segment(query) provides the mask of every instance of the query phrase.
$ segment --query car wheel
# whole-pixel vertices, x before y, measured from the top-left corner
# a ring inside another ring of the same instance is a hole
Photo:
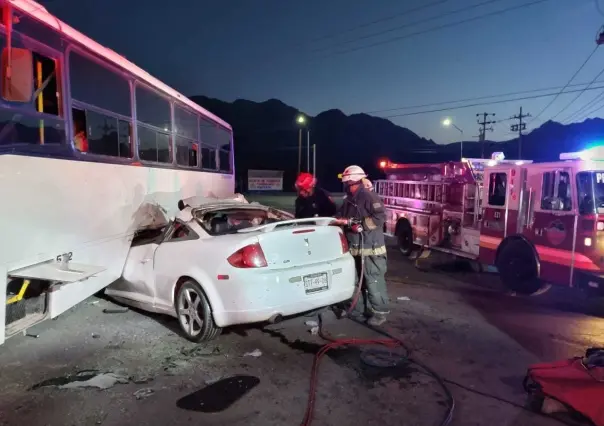
[[[502,281],[505,286],[511,290],[520,294],[529,295],[535,294],[541,289],[543,284],[538,275],[538,263],[532,248],[524,241],[516,240],[506,244],[497,258],[496,264]]]
[[[410,225],[407,221],[401,221],[397,226],[396,236],[400,252],[405,256],[410,256],[413,251],[414,247],[413,240],[413,234],[412,229]]]
[[[181,286],[178,291],[176,298],[176,313],[180,327],[187,339],[194,342],[198,342],[207,341],[215,338],[220,334],[221,330],[214,322],[211,311],[211,308],[207,298],[200,285],[196,282],[192,280],[187,280]]]

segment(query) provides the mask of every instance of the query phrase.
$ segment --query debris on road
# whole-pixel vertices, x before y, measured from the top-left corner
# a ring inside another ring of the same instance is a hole
[[[305,322],[305,325],[309,327],[318,327],[319,325],[317,321],[310,320]]]
[[[397,296],[397,301],[410,301],[411,299],[409,297],[405,296],[399,296],[398,298]]]
[[[74,375],[68,375],[46,380],[33,386],[30,390],[34,390],[43,387],[48,387],[53,386],[62,389],[84,388],[95,387],[99,389],[108,389],[112,387],[116,384],[126,384],[130,382],[129,377],[120,375],[110,372],[103,373],[95,370],[80,371]]]
[[[319,326],[314,326],[309,330],[311,334],[312,335],[318,335],[319,333]]]
[[[143,388],[134,392],[133,394],[137,400],[140,400],[148,397],[154,394],[155,392],[153,389],[149,388]]]
[[[126,313],[129,311],[129,308],[125,307],[121,308],[107,308],[103,309],[103,313],[109,314]]]
[[[97,339],[100,338],[100,335],[96,333],[92,333],[91,335],[93,339]]]
[[[25,336],[35,338],[39,338],[40,336],[39,334],[29,333],[25,332],[24,334]]]
[[[250,357],[248,356],[255,357],[259,357],[263,354],[262,353],[259,349],[255,349],[254,351],[248,352],[243,355],[245,357]]]

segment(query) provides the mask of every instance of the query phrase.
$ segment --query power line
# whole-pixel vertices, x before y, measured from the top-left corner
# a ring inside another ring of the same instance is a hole
[[[545,88],[524,90],[491,95],[486,95],[477,97],[473,97],[449,101],[441,101],[433,103],[414,105],[392,108],[364,112],[367,114],[375,114],[387,112],[428,107],[438,106],[463,102],[467,102],[480,100],[501,97],[540,92],[548,90],[555,90],[564,89],[564,86],[554,86]],[[584,86],[590,83],[576,83],[566,86],[570,87]],[[599,80],[598,82],[604,82],[604,80]]]
[[[571,77],[566,84],[546,106],[527,124],[530,124],[539,118],[558,98],[564,91],[568,86],[585,66],[589,61],[596,51],[599,46],[597,44],[596,46],[589,55],[576,72]]]
[[[600,111],[603,107],[604,109],[604,103],[599,103],[601,104],[594,106],[596,107],[591,109],[591,110],[584,114],[582,118],[585,119],[591,115],[596,113]],[[600,96],[604,95],[604,92],[600,95]]]
[[[354,26],[342,31],[332,33],[312,39],[310,42],[315,42],[324,40],[334,38],[347,33],[360,29],[364,28],[383,22],[392,20],[398,17],[406,15],[436,6],[447,2],[450,0],[440,0],[413,8],[394,14],[365,23]]]
[[[442,25],[401,36],[395,37],[389,39],[358,47],[336,52],[330,55],[326,55],[325,57],[329,57],[336,55],[344,54],[381,45],[389,43],[395,42],[416,36],[452,27],[494,16],[503,14],[510,11],[517,10],[552,0],[536,0],[531,2],[507,8],[497,11],[486,13],[478,16],[455,22]]]
[[[519,97],[507,99],[488,102],[482,102],[450,107],[441,108],[428,110],[397,114],[382,116],[377,116],[383,118],[390,118],[410,116],[430,113],[441,112],[480,106],[499,104],[518,101],[536,99],[553,96],[557,96],[560,92],[559,92],[536,95]],[[604,89],[604,85],[588,88],[589,91],[594,90]],[[563,93],[575,93],[584,89],[576,89],[574,90],[568,90]]]
[[[328,50],[339,46],[343,46],[348,44],[353,43],[366,39],[382,35],[410,27],[436,20],[453,15],[478,8],[485,5],[502,1],[503,0],[487,0],[480,3],[463,7],[458,9],[409,23],[404,24],[391,28],[379,31],[349,40],[344,41],[335,45],[320,48],[312,50],[312,52],[316,52]]]
[[[575,96],[566,106],[551,118],[551,120],[553,120],[572,105],[580,96],[582,96],[586,89],[588,89],[603,73],[604,75],[604,68],[603,68],[584,89]]]
[[[578,110],[568,116],[563,121],[567,122],[567,123],[575,120],[580,117],[582,113],[589,109],[598,102],[603,99],[604,99],[604,91],[600,92],[602,93],[596,95],[593,99],[585,104]]]

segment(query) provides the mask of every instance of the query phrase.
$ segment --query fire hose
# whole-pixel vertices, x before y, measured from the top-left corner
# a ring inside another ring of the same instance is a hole
[[[316,353],[312,365],[308,399],[307,406],[301,426],[309,426],[312,424],[315,402],[315,397],[318,380],[319,365],[322,358],[328,351],[344,346],[356,346],[379,345],[390,349],[401,348],[405,350],[406,354],[404,357],[407,361],[420,367],[437,381],[449,400],[449,406],[447,412],[440,425],[447,426],[452,420],[455,403],[452,394],[442,379],[433,370],[421,363],[410,358],[410,351],[402,340],[384,331],[357,320],[351,318],[354,321],[373,330],[385,337],[383,338],[369,339],[359,339],[353,338],[337,339],[333,337],[324,329],[323,325],[322,314],[319,314],[319,336],[328,342]],[[358,272],[358,279],[355,291],[351,300],[351,305],[345,310],[348,318],[358,303],[362,292],[364,272],[364,257],[363,250],[361,250],[360,269]],[[351,230],[359,235],[361,249],[364,244],[363,230],[360,220],[349,219],[347,225]]]

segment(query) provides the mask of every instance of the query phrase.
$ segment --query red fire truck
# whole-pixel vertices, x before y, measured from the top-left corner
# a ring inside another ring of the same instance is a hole
[[[604,287],[604,156],[604,147],[595,147],[581,152],[560,155],[559,162],[541,163],[504,159],[502,153],[495,153],[491,159],[463,159],[459,162],[436,164],[397,164],[384,160],[379,163],[387,178],[375,182],[375,190],[382,197],[387,209],[386,233],[397,238],[402,254],[409,255],[417,248],[442,251],[497,267],[503,282],[508,288],[519,293],[532,294],[542,289],[545,283],[584,288],[599,294]]]

